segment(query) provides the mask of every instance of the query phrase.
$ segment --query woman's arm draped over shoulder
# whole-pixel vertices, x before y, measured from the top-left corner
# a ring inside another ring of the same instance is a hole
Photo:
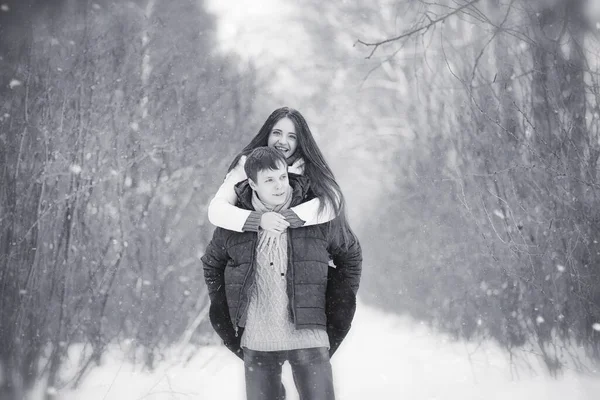
[[[209,221],[214,225],[229,230],[240,232],[244,232],[244,227],[251,218],[255,224],[260,224],[260,214],[239,208],[235,206],[237,199],[234,188],[235,184],[247,178],[244,169],[245,157],[242,157],[236,167],[227,174],[224,181],[211,201],[208,208],[208,215]],[[255,219],[258,218],[258,223]]]
[[[239,232],[248,231],[257,231],[261,221],[261,213],[255,211],[245,210],[235,206],[237,199],[234,188],[235,184],[247,178],[244,168],[246,157],[242,156],[235,168],[230,171],[209,205],[208,214],[209,221],[214,225],[225,229]],[[336,217],[334,209],[331,204],[326,203],[323,211],[319,212],[321,201],[318,197],[286,210],[281,213],[290,224],[291,228],[321,224],[331,221]],[[303,173],[303,161],[294,163],[289,169],[290,172]]]
[[[290,224],[290,228],[296,228],[302,226],[308,226],[320,224],[328,222],[334,219],[336,215],[334,209],[329,203],[325,203],[323,211],[319,213],[319,209],[321,201],[318,197],[298,205],[282,212],[282,214]]]

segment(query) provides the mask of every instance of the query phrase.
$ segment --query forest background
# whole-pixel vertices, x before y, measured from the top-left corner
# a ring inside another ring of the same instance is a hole
[[[203,345],[214,342],[207,316],[208,301],[199,259],[214,229],[206,219],[206,207],[236,153],[252,137],[272,110],[285,104],[300,110],[306,117],[348,200],[351,221],[362,243],[365,261],[361,297],[368,304],[422,321],[456,339],[492,339],[515,357],[524,348],[535,353],[555,376],[567,365],[581,369],[600,358],[600,215],[598,169],[600,123],[599,47],[600,5],[587,0],[455,0],[417,1],[267,2],[252,8],[245,2],[73,0],[7,0],[0,4],[0,373],[0,398],[18,399],[41,379],[49,387],[80,384],[111,344],[126,343],[131,360],[155,369],[166,349],[181,344]],[[72,346],[83,346],[78,372],[66,382],[60,371]],[[278,7],[270,19],[260,19],[261,7]]]

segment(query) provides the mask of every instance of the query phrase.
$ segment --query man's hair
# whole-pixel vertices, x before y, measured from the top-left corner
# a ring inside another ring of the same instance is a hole
[[[270,147],[258,147],[251,152],[247,157],[244,167],[247,177],[256,183],[258,172],[269,169],[272,170],[276,170],[281,167],[282,164],[287,167],[285,156],[279,151]]]

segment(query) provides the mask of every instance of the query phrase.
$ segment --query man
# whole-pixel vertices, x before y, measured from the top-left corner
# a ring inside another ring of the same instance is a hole
[[[247,399],[284,399],[281,381],[282,364],[286,361],[290,362],[295,382],[301,399],[334,399],[334,394],[330,358],[348,331],[354,314],[356,294],[360,280],[362,257],[359,241],[351,234],[351,243],[335,243],[329,230],[330,223],[298,228],[278,233],[264,231],[240,233],[217,228],[202,260],[211,302],[210,313],[211,323],[228,348],[244,360]],[[239,207],[263,213],[280,212],[313,196],[307,178],[288,173],[284,156],[273,148],[259,147],[249,155],[244,166],[248,179],[235,186]]]

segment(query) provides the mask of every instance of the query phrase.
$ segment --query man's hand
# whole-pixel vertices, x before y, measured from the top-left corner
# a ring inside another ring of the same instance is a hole
[[[281,233],[285,231],[290,225],[281,214],[274,212],[267,212],[261,215],[260,227],[264,230],[269,231],[275,233]]]
[[[243,361],[244,360],[244,356],[243,351],[240,346],[240,341],[238,340],[237,342],[233,343],[223,342],[226,347],[231,351],[239,358]]]

